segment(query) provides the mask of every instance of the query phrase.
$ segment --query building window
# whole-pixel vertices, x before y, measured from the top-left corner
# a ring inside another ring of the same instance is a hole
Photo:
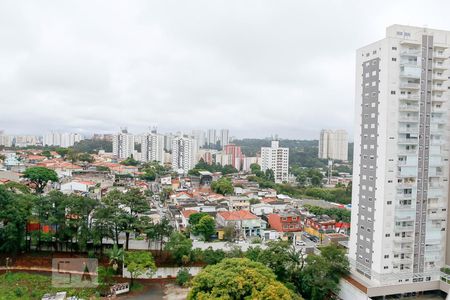
[[[395,95],[396,93],[396,91],[391,91],[391,95]]]
[[[392,58],[392,62],[393,60],[394,62],[398,60],[396,58]]]

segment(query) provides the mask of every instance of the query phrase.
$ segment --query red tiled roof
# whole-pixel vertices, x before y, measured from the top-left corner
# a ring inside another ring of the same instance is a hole
[[[191,215],[195,213],[198,213],[198,211],[194,210],[184,210],[181,212],[185,218],[189,218],[190,216]]]
[[[231,211],[219,212],[218,215],[219,215],[223,218],[228,221],[248,220],[254,219],[258,219],[258,217],[250,212],[251,211],[242,210],[238,210],[240,211]]]

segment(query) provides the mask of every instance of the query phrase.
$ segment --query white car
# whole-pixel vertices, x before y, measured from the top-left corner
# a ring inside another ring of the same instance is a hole
[[[306,246],[306,243],[305,242],[300,240],[301,241],[296,241],[296,246]]]

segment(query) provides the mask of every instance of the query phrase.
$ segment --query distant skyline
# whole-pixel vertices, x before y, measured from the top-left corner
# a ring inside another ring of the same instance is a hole
[[[371,9],[373,2],[358,1],[201,1],[0,1],[0,103],[0,128],[11,134],[43,134],[51,130],[71,131],[86,134],[97,133],[113,133],[126,126],[133,132],[143,132],[150,126],[157,124],[161,132],[190,131],[194,129],[229,128],[232,136],[263,138],[277,133],[281,138],[302,139],[318,139],[321,129],[343,129],[349,131],[349,139],[353,140],[355,74],[355,50],[383,37],[386,27],[396,23],[450,30],[450,21],[444,13],[450,10],[450,2],[378,1],[376,12]]]

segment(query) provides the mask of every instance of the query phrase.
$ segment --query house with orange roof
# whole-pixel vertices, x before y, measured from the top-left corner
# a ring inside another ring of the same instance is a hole
[[[189,225],[189,217],[193,214],[198,213],[198,211],[189,209],[187,209],[182,211],[181,212],[181,218],[180,229],[183,230]]]
[[[216,216],[216,222],[219,226],[224,227],[234,227],[237,231],[239,233],[239,237],[245,238],[257,236],[260,236],[262,227],[262,220],[258,217],[249,211],[245,210],[240,210],[238,211],[230,211],[218,212]]]

